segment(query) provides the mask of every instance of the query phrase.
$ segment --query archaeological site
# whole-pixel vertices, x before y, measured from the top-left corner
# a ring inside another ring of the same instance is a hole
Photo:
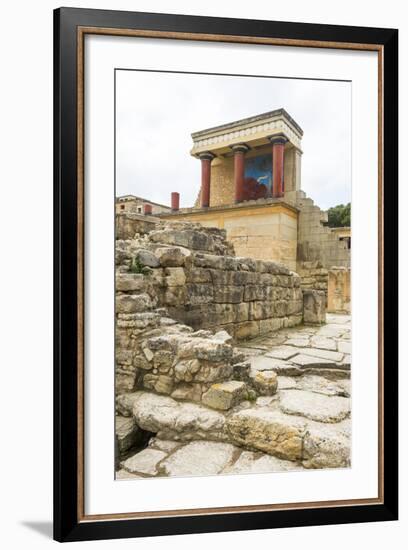
[[[350,227],[328,227],[327,216],[301,188],[302,129],[283,108],[194,133],[191,154],[201,165],[201,185],[194,206],[180,209],[177,189],[172,193],[170,207],[131,195],[117,197],[115,262],[116,278],[116,340],[115,393],[116,398],[115,475],[116,480],[172,476],[229,475],[349,467],[351,463],[351,404]]]

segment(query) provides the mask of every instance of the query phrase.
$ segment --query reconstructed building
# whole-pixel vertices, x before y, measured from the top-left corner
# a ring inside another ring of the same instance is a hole
[[[116,198],[116,214],[123,213],[152,214],[155,215],[171,211],[170,207],[130,194],[131,195],[126,195],[120,196]]]
[[[326,227],[327,215],[301,190],[302,129],[284,109],[278,109],[273,111],[192,133],[193,145],[191,153],[201,164],[201,186],[195,206],[180,210],[177,203],[170,213],[160,214],[162,218],[196,221],[205,226],[213,226],[226,229],[228,238],[234,245],[237,255],[248,256],[257,259],[269,259],[277,261],[296,271],[304,267],[304,262],[313,261],[327,269],[333,266],[350,267],[350,239],[345,239],[343,234]]]

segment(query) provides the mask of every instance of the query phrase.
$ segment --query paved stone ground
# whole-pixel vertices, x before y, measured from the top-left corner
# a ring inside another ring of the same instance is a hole
[[[282,330],[245,343],[240,348],[250,362],[252,371],[275,371],[278,376],[278,392],[270,397],[258,397],[254,403],[244,401],[228,414],[230,419],[232,415],[240,419],[239,429],[242,429],[242,416],[248,423],[249,439],[243,442],[251,444],[251,434],[256,440],[258,428],[260,437],[264,437],[264,427],[272,416],[275,424],[277,418],[284,424],[285,434],[297,424],[302,424],[305,435],[302,445],[301,459],[293,453],[294,460],[285,460],[274,455],[274,449],[268,453],[247,450],[228,442],[204,440],[187,442],[152,438],[147,448],[122,461],[116,479],[146,478],[160,476],[181,476],[259,473],[278,471],[301,470],[312,468],[343,467],[349,464],[350,448],[350,393],[351,319],[349,315],[327,314],[327,325],[319,327],[300,327]],[[291,457],[291,450],[284,449],[287,455]]]

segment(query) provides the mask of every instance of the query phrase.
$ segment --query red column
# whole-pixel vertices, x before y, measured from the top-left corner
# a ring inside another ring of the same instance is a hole
[[[171,195],[171,207],[172,211],[178,211],[179,209],[179,200],[180,196],[178,192],[172,192]]]
[[[272,197],[276,198],[284,196],[284,151],[285,143],[288,141],[286,137],[282,135],[278,135],[269,137],[272,144],[272,174],[273,178],[272,187]]]
[[[231,146],[234,153],[234,177],[235,199],[236,204],[244,200],[244,192],[245,170],[245,154],[250,148],[245,144],[239,144]]]
[[[152,205],[147,203],[146,202],[143,206],[145,216],[146,215],[152,215]]]
[[[200,153],[199,157],[201,161],[201,208],[209,207],[210,203],[210,196],[211,174],[211,162],[215,155],[210,152]]]

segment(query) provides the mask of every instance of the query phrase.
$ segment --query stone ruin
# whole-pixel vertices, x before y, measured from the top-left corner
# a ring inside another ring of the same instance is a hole
[[[182,442],[214,442],[233,445],[312,468],[346,466],[349,460],[349,452],[344,433],[338,428],[333,436],[327,437],[301,417],[288,415],[275,407],[253,409],[252,404],[275,399],[278,388],[278,374],[275,370],[253,371],[245,355],[235,344],[282,329],[290,329],[302,323],[318,326],[325,323],[325,291],[301,290],[299,275],[274,262],[235,257],[232,245],[226,240],[225,231],[184,222],[158,222],[135,215],[118,219],[116,249],[116,431],[117,459],[123,466],[123,460],[138,460],[138,452],[128,459],[129,453],[155,443],[149,450],[159,457],[169,448]],[[335,420],[341,420],[349,414],[342,403]]]

